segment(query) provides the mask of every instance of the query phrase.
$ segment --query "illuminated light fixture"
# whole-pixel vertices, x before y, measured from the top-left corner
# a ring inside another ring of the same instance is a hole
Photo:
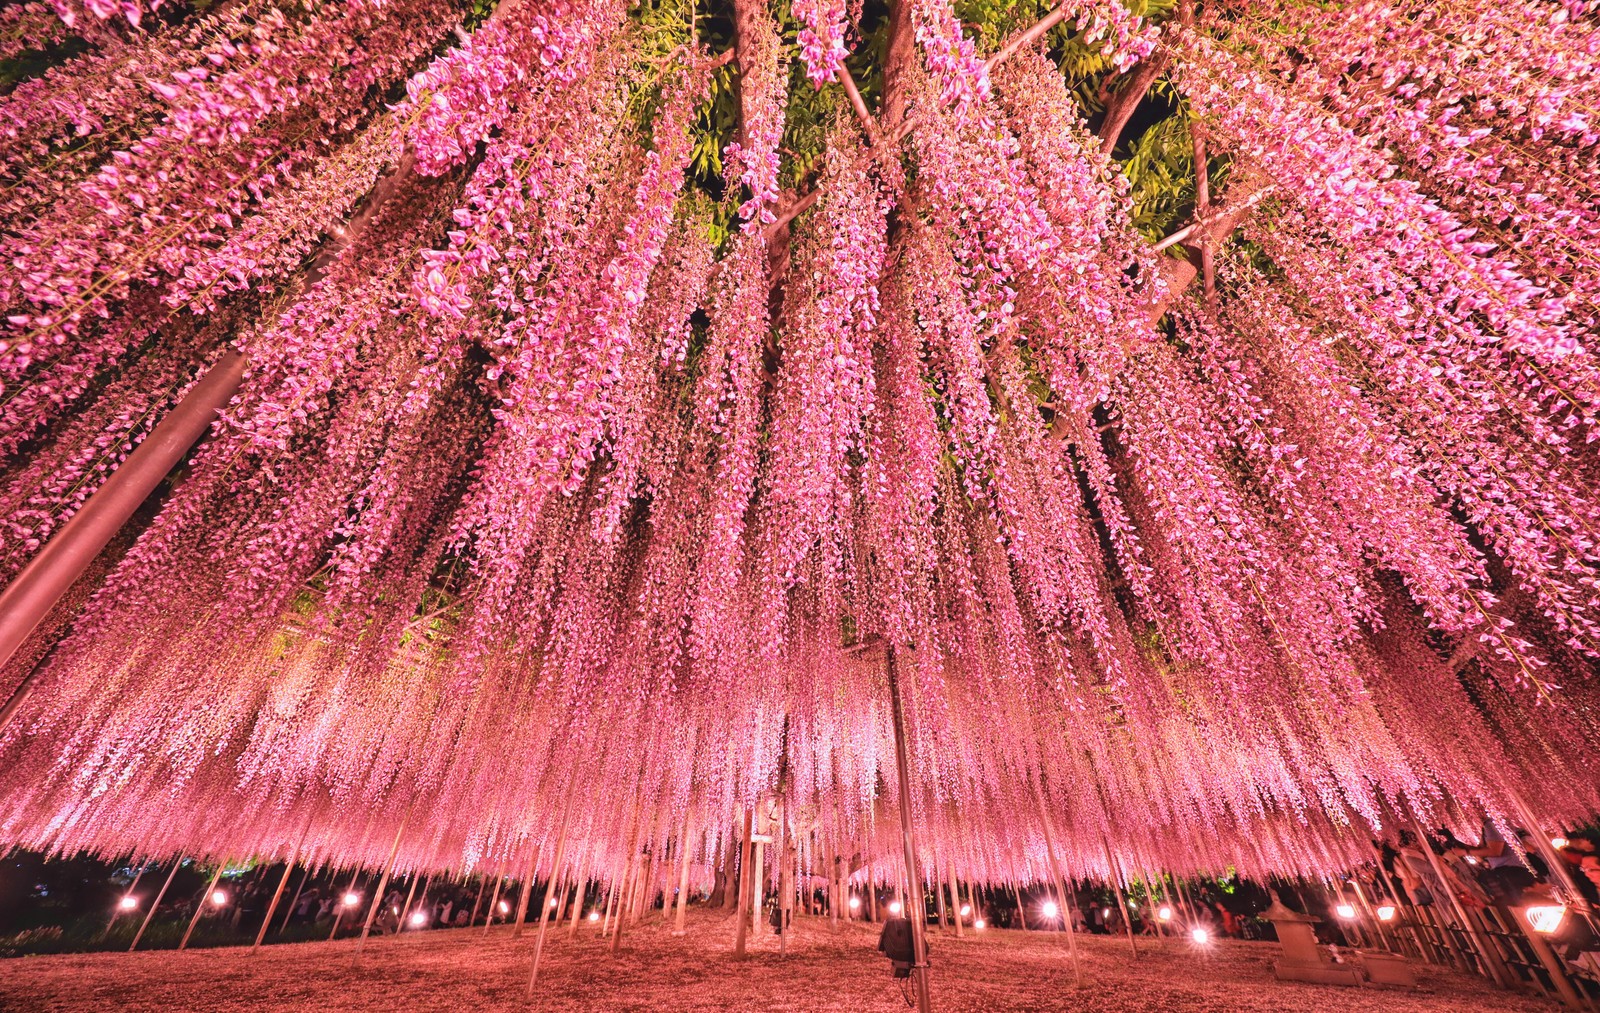
[[[1476,856],[1466,855],[1465,858],[1466,863],[1470,865],[1476,865],[1480,863]]]
[[[986,928],[986,920],[979,918],[974,921],[974,927],[979,930]]]
[[[857,910],[861,907],[861,901],[859,897],[853,896],[849,898],[848,905],[852,911]]]
[[[1348,903],[1340,903],[1335,908],[1336,914],[1342,919],[1348,920],[1356,918],[1357,913],[1356,908]]]
[[[1129,908],[1137,909],[1138,906],[1136,901],[1129,899],[1128,904]]]
[[[552,908],[556,907],[559,901],[559,897],[550,897],[548,906]]]
[[[1169,906],[1163,905],[1158,909],[1157,914],[1158,919],[1162,921],[1170,921],[1173,916],[1173,909]]]
[[[425,910],[417,910],[412,914],[410,919],[413,926],[420,927],[427,925],[430,919]]]
[[[1190,937],[1195,944],[1204,945],[1210,943],[1210,934],[1208,930],[1204,928],[1196,928],[1191,930]]]
[[[963,904],[959,911],[960,916],[965,917],[970,916],[972,910],[970,904]]]
[[[1109,918],[1111,914],[1111,908],[1108,907],[1103,909],[1103,917]]]
[[[897,900],[890,903],[889,908],[890,913],[897,916],[901,914],[903,910],[903,904]]]
[[[1053,901],[1048,900],[1043,903],[1041,910],[1045,918],[1052,919],[1058,917],[1059,913],[1058,905]]]
[[[217,906],[222,906],[227,904],[229,899],[228,894],[224,891],[219,889],[211,893],[209,898],[212,903]]]
[[[1391,921],[1395,918],[1397,910],[1395,906],[1391,905],[1381,905],[1376,908],[1376,913],[1379,920],[1384,922]]]
[[[1550,842],[1553,847],[1559,849],[1564,848],[1569,844],[1569,840],[1563,836],[1556,836],[1551,838]]]
[[[587,920],[591,922],[599,921],[600,915],[598,911],[592,911],[587,915]]]
[[[354,907],[360,903],[361,897],[358,893],[352,891],[344,894],[342,898],[343,905],[347,907]]]
[[[498,908],[501,914],[509,913],[510,909],[509,903],[504,900],[498,901]]]
[[[1529,923],[1534,930],[1542,934],[1552,934],[1560,928],[1564,919],[1566,909],[1564,905],[1530,906],[1525,913]]]
[[[118,905],[120,909],[126,911],[135,909],[138,905],[138,901],[136,897],[132,895],[125,895],[119,901]]]

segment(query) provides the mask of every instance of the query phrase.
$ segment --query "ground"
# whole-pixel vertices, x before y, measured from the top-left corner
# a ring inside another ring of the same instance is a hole
[[[834,931],[825,919],[798,919],[786,958],[769,932],[754,943],[747,961],[732,960],[733,918],[696,912],[684,937],[675,939],[657,917],[626,932],[616,956],[586,922],[574,942],[564,928],[550,933],[533,1004],[525,998],[534,936],[513,939],[509,927],[423,932],[370,940],[359,957],[351,940],[269,946],[252,955],[247,948],[29,957],[0,962],[0,1011],[36,1013],[75,1011],[259,1011],[267,1013],[486,1011],[847,1011],[851,1013],[900,1013],[907,1003],[876,948],[875,928],[854,923]],[[1052,1010],[1103,1013],[1282,1013],[1339,1011],[1385,1013],[1551,1013],[1554,1003],[1501,992],[1473,977],[1422,967],[1419,990],[1333,988],[1277,982],[1269,971],[1276,945],[1225,940],[1200,950],[1181,940],[1140,940],[1141,957],[1132,961],[1125,938],[1079,937],[1084,987],[1076,988],[1064,934],[986,930],[960,938],[934,931],[931,941],[933,1006],[938,1013]]]

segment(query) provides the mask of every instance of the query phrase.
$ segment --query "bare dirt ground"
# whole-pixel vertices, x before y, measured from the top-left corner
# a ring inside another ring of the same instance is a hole
[[[615,956],[588,923],[574,942],[563,927],[549,936],[534,1000],[525,998],[534,934],[513,940],[509,927],[423,932],[370,940],[359,957],[352,941],[228,949],[30,957],[0,962],[0,1010],[33,1013],[76,1011],[256,1011],[267,1013],[486,1011],[847,1011],[851,1013],[901,1013],[908,1004],[875,947],[876,927],[846,924],[835,933],[825,919],[798,919],[784,958],[769,931],[753,942],[748,960],[732,960],[733,918],[706,911],[691,917],[687,936],[675,939],[656,917],[628,930]],[[935,930],[931,940],[934,1009],[942,1013],[1052,1010],[1103,1013],[1334,1013],[1469,1013],[1550,1013],[1554,1003],[1498,991],[1478,979],[1420,966],[1420,990],[1334,988],[1276,982],[1267,963],[1278,954],[1274,944],[1221,941],[1201,951],[1184,941],[1140,939],[1141,959],[1132,961],[1125,939],[1079,937],[1085,985],[1077,990],[1063,934],[988,930],[959,938]]]

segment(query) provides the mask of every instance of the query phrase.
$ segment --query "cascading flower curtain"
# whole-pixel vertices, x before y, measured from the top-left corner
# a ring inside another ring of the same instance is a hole
[[[0,735],[0,841],[57,850],[300,854],[306,861],[381,862],[403,821],[402,867],[576,872],[624,866],[631,848],[689,847],[708,885],[740,812],[783,795],[803,851],[890,864],[894,806],[911,803],[928,849],[974,879],[1048,876],[1043,819],[1074,875],[1106,875],[1108,849],[1150,867],[1302,873],[1364,859],[1369,838],[1413,810],[1448,822],[1594,813],[1600,594],[1594,238],[1600,15],[1587,3],[1069,3],[1049,30],[1001,50],[1050,7],[984,11],[932,0],[889,5],[504,0],[491,12],[446,0],[245,0],[211,6],[24,4],[6,11],[7,50],[48,62],[0,95],[2,574],[14,576],[226,349],[246,356],[249,374],[211,433],[0,681],[31,686]],[[910,719],[914,799],[896,798],[883,645],[895,645]],[[1096,137],[1102,106],[1144,66],[1162,68],[1134,137]],[[1203,285],[1150,226],[1153,208],[1182,208],[1206,257]]]

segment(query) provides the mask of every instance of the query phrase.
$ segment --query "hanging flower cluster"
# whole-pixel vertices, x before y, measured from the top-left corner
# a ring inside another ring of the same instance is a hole
[[[246,356],[250,372],[210,436],[47,632],[51,647],[0,669],[0,691],[31,685],[0,734],[0,841],[50,849],[245,854],[299,846],[302,861],[382,864],[401,826],[400,867],[619,878],[643,855],[688,855],[695,884],[713,880],[748,810],[795,842],[801,864],[876,880],[897,875],[896,807],[913,808],[928,871],[990,881],[1148,869],[1315,873],[1365,859],[1370,836],[1412,811],[1449,823],[1579,817],[1600,806],[1600,577],[1600,370],[1595,364],[1596,22],[1582,5],[1220,3],[1158,26],[1109,1],[1071,6],[1072,38],[1122,69],[1158,56],[1226,182],[1188,236],[1207,252],[1204,287],[1139,231],[1139,190],[1094,135],[1062,70],[1035,45],[989,63],[948,2],[913,0],[911,59],[882,70],[909,108],[903,123],[787,122],[846,56],[845,4],[795,3],[791,41],[777,7],[736,0],[731,58],[617,0],[509,0],[468,34],[450,1],[242,3],[116,35],[3,96],[0,383],[0,573],[16,574],[226,348]],[[914,798],[897,797],[889,667],[908,714]],[[720,107],[712,69],[730,59],[738,90]],[[1237,236],[1205,234],[1226,213],[1243,223]]]

